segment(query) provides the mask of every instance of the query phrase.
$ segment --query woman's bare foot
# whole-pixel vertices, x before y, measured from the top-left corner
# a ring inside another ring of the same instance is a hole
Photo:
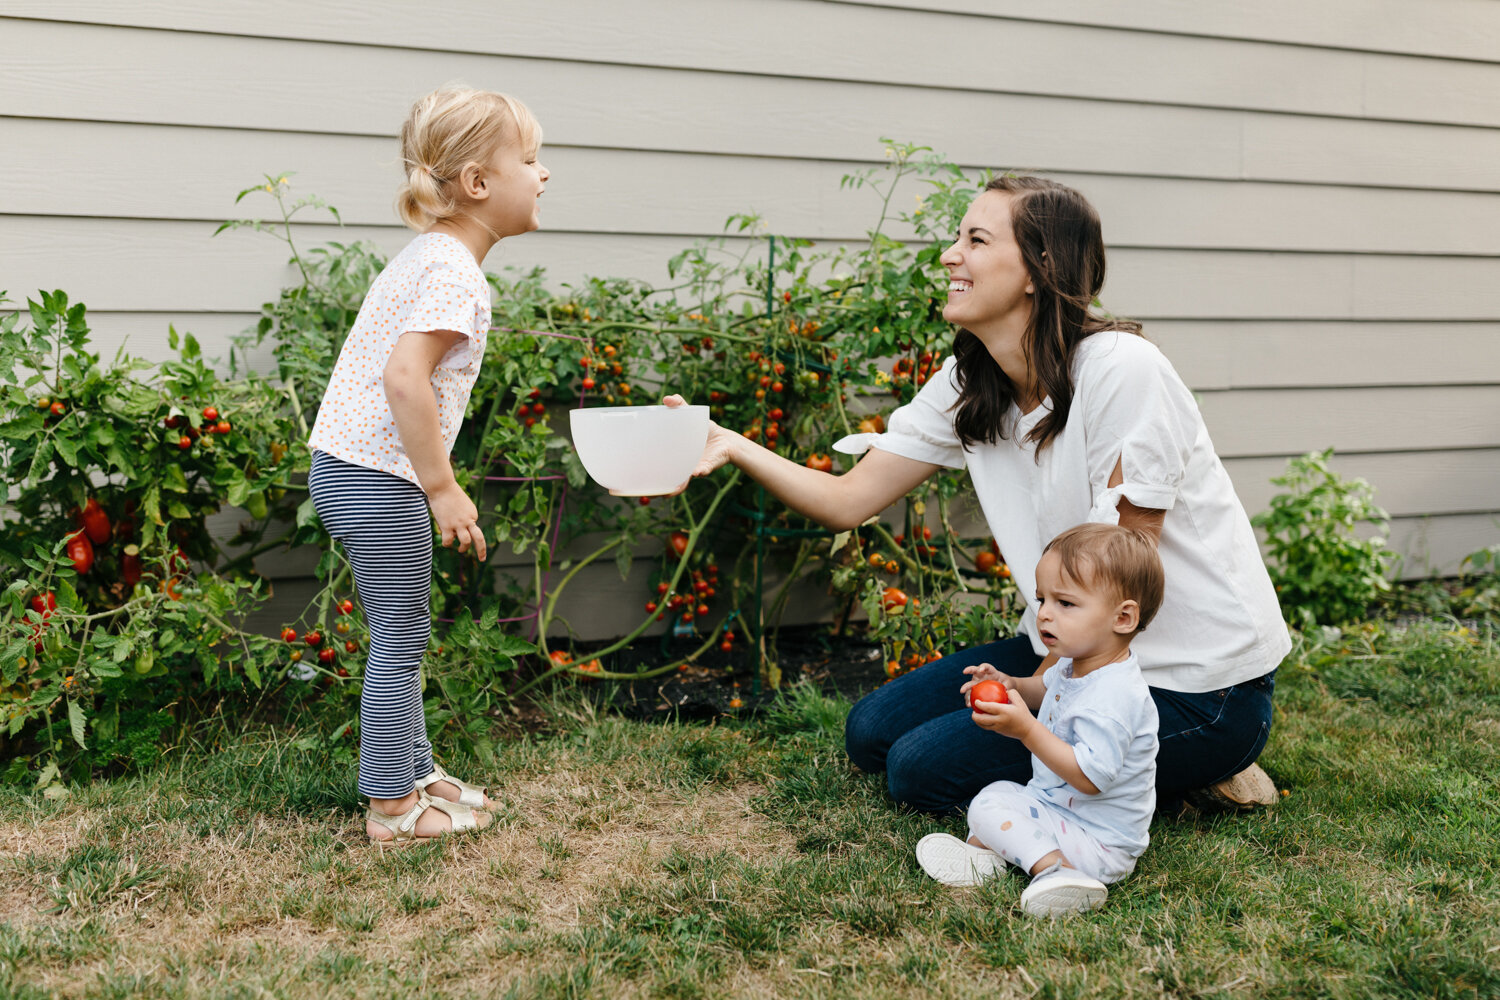
[[[417,837],[435,837],[452,831],[453,823],[452,818],[440,808],[427,808],[418,817],[414,832]],[[414,790],[402,799],[370,799],[370,809],[391,816],[402,816],[417,806],[421,794]],[[393,832],[385,826],[367,819],[367,835],[376,841],[391,841],[394,837]],[[492,821],[488,813],[475,811],[475,820],[481,830]],[[455,801],[457,789],[443,781],[442,783],[454,791]]]

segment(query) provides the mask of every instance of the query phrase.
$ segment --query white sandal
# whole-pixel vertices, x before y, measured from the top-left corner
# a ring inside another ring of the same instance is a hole
[[[456,803],[471,809],[485,809],[486,790],[487,786],[475,786],[449,775],[441,766],[434,762],[434,770],[425,777],[415,782],[417,789],[425,794],[429,785],[439,781],[446,781],[459,789],[459,797]],[[451,802],[436,796],[431,796],[435,803]]]
[[[424,792],[419,792],[417,803],[404,814],[392,815],[368,808],[366,819],[392,832],[392,837],[388,839],[370,836],[371,844],[397,846],[438,840],[442,835],[423,835],[416,832],[417,821],[428,808],[435,807],[449,816],[451,823],[451,832],[456,833],[482,830],[473,809],[465,805],[432,798]]]

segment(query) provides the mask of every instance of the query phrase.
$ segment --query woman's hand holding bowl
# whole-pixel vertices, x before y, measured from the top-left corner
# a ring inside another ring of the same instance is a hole
[[[733,447],[739,436],[710,420],[708,436],[705,446],[699,461],[692,473],[692,477],[700,477],[708,475],[731,461]],[[662,404],[670,408],[680,407],[688,405],[686,400],[678,393],[663,397]],[[685,481],[674,490],[663,496],[674,496],[683,492],[690,483],[691,479]]]

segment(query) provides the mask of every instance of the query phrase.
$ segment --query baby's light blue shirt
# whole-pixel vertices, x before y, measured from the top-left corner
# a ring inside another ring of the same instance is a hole
[[[1072,659],[1062,658],[1042,675],[1047,694],[1036,718],[1049,730],[1073,747],[1079,768],[1101,792],[1090,796],[1073,787],[1033,755],[1033,776],[1027,788],[1107,845],[1138,857],[1149,843],[1149,827],[1155,806],[1156,759],[1158,748],[1158,713],[1133,652],[1126,660],[1104,666],[1078,679],[1072,676]]]

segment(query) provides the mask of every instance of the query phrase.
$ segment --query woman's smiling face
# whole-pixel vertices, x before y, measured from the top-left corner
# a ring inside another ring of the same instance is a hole
[[[1011,195],[991,190],[975,198],[962,220],[957,239],[941,256],[941,263],[947,268],[950,280],[947,301],[943,311],[944,319],[983,338],[987,327],[1013,327],[1018,320],[1022,331],[1031,315],[1034,287],[1011,229]]]

